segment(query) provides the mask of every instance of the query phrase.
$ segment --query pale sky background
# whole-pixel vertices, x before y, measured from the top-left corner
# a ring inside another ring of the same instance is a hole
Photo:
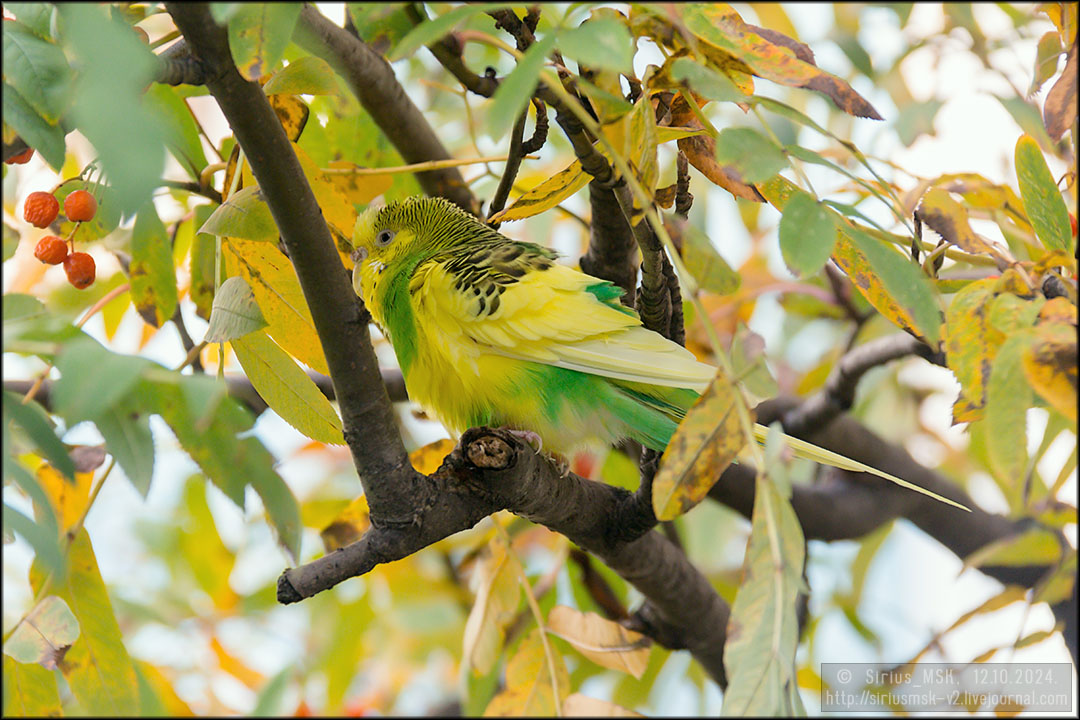
[[[959,616],[999,591],[1001,585],[976,571],[961,571],[962,562],[905,521],[897,523],[871,568],[861,611],[864,622],[882,637],[886,657],[878,657],[837,612],[823,618],[821,632],[830,642],[817,644],[817,662],[905,661]],[[1013,146],[1021,130],[990,92],[1009,93],[1008,85],[983,69],[958,40],[951,41],[957,52],[947,53],[935,68],[930,49],[918,50],[903,61],[902,71],[917,102],[934,97],[947,101],[935,119],[936,136],[924,136],[905,149],[892,132],[871,121],[855,121],[851,140],[874,155],[885,157],[923,177],[949,172],[974,172],[1017,187],[1012,167]],[[177,447],[171,432],[155,417],[154,428],[158,452],[152,491],[145,503],[128,483],[110,479],[86,521],[105,579],[122,587],[135,569],[148,587],[166,587],[170,577],[159,564],[131,555],[134,519],[166,514],[178,500],[181,481],[198,468]],[[279,574],[285,561],[261,519],[258,498],[250,492],[244,514],[215,489],[207,494],[225,544],[241,550],[231,582],[238,594],[251,591]],[[256,629],[239,621],[223,630],[225,644],[269,678],[299,653],[306,621],[300,609],[281,607]],[[972,621],[943,640],[943,654],[925,661],[967,661],[984,650],[1055,624],[1045,604],[1026,611],[1019,604]],[[202,634],[193,625],[168,629],[156,627],[125,638],[131,654],[180,669],[215,662]],[[718,714],[721,694],[710,685],[704,706],[698,705],[698,690],[683,678],[690,656],[679,652],[667,662],[646,711],[652,715]],[[962,448],[967,444],[961,428],[950,428],[950,408],[959,388],[949,371],[915,360],[904,364],[900,380],[935,392],[922,408],[922,420]],[[832,24],[831,4],[784,4],[802,39],[813,48],[819,66],[843,77],[850,66],[837,45],[824,38]],[[834,586],[844,587],[847,564],[858,548],[854,542],[810,543],[811,609]],[[709,198],[708,230],[729,262],[737,267],[749,251],[749,240],[731,201],[714,187]],[[23,613],[31,597],[26,580],[31,553],[21,539],[4,547],[3,611],[5,628]],[[882,7],[864,12],[861,38],[877,69],[887,67],[900,51],[895,14]],[[288,457],[307,440],[269,411],[256,424],[257,433],[278,457]],[[58,177],[37,158],[5,181],[5,198],[19,175],[18,208],[31,188],[51,187]],[[1018,87],[1027,88],[1035,53],[1034,39],[995,59]],[[278,467],[299,499],[305,498],[322,469],[302,460],[288,460]],[[1069,662],[1069,656],[1059,636],[995,661]],[[940,5],[916,3],[904,35],[921,36],[939,31],[944,25]],[[763,296],[749,325],[771,344],[780,334],[776,296]],[[253,707],[254,693],[220,672],[212,690],[242,714]],[[144,354],[170,364],[183,350],[171,323],[148,344]],[[787,360],[801,369],[813,365],[832,340],[804,331],[798,341],[799,356]],[[974,13],[988,37],[1010,32],[1008,16],[992,4],[974,4]],[[120,352],[134,352],[141,331],[139,318],[129,312],[113,345]],[[419,677],[412,692],[394,707],[397,713],[423,712],[431,699]],[[24,246],[17,258],[4,264],[4,292],[11,291],[17,276],[35,264]],[[886,92],[858,82],[854,86],[887,118],[897,111]],[[1006,509],[989,477],[975,491],[977,502],[990,511]],[[5,355],[5,377],[26,377],[40,366]],[[1076,442],[1059,441],[1042,472],[1053,475]],[[1046,412],[1032,410],[1029,417],[1029,446],[1038,447]],[[185,700],[196,700],[204,690],[191,674],[176,684]],[[922,463],[936,464],[935,456],[916,436],[907,447]],[[95,430],[83,425],[64,438],[69,442],[101,442]],[[444,434],[432,423],[410,423],[410,428],[425,440]],[[188,329],[197,340],[205,330],[205,323],[187,313]],[[331,19],[342,21],[342,4],[318,4]],[[321,546],[313,530],[303,540],[306,558]],[[582,687],[586,695],[606,696],[603,680]],[[105,341],[100,316],[90,321],[85,330]],[[363,579],[346,582],[348,593],[363,593]],[[5,487],[4,499],[19,507],[28,506]],[[825,100],[808,113],[823,123]],[[735,4],[748,22],[755,21],[749,5]],[[773,233],[773,268],[783,269]],[[803,693],[809,711],[817,710],[817,698]],[[811,177],[819,191],[837,183]],[[707,200],[703,188],[693,188],[700,204]],[[995,239],[991,224],[975,227]],[[1049,157],[1055,177],[1065,169]],[[432,673],[447,658],[432,657]],[[5,214],[6,220],[21,227],[21,219]],[[503,152],[493,142],[481,151]],[[1070,527],[1070,541],[1076,545],[1076,525]]]

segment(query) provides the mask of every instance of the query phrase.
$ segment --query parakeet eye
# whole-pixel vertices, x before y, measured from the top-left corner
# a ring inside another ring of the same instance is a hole
[[[387,247],[393,239],[395,235],[394,231],[387,229],[379,231],[376,235],[375,240],[376,245],[380,247]]]

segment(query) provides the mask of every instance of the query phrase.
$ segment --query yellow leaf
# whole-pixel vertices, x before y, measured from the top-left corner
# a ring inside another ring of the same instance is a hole
[[[239,275],[246,279],[269,326],[268,333],[292,356],[326,376],[329,372],[317,332],[294,270],[288,258],[272,244],[228,238],[221,246],[230,275]]]
[[[499,212],[490,219],[491,223],[524,219],[540,213],[555,206],[588,184],[591,178],[582,168],[580,162],[575,160],[571,165],[543,182],[538,186],[518,197],[511,206]]]
[[[411,452],[409,456],[411,463],[416,471],[422,474],[429,475],[438,469],[447,455],[453,450],[456,445],[454,441],[444,438],[428,444]]]
[[[604,667],[625,672],[640,679],[647,666],[651,642],[641,634],[627,629],[615,622],[604,618],[593,612],[582,612],[563,605],[556,605],[548,614],[546,622],[547,630],[565,640],[589,659]]]
[[[487,717],[535,716],[554,716],[569,692],[569,678],[563,659],[549,643],[547,647],[551,654],[549,659],[538,632],[535,628],[522,643],[507,665],[505,689],[493,698],[483,713]],[[551,664],[553,663],[556,683],[552,684]]]
[[[1062,545],[1056,533],[1036,527],[1020,534],[995,541],[984,546],[965,558],[964,567],[1008,566],[1031,565],[1052,565],[1061,557]]]
[[[332,161],[327,164],[330,169],[344,172],[330,172],[324,173],[326,180],[336,188],[352,205],[364,205],[385,192],[391,187],[394,178],[392,174],[359,175],[348,171],[360,169],[360,166],[348,161]]]
[[[744,402],[731,380],[718,370],[717,375],[688,412],[674,434],[663,456],[653,484],[653,508],[658,520],[669,520],[685,513],[703,499],[718,479],[722,471],[733,461],[746,442],[746,436],[741,427],[737,404]]]
[[[94,472],[76,472],[74,483],[70,482],[50,464],[42,463],[35,473],[39,483],[51,502],[56,513],[61,537],[82,518],[89,504],[89,494],[94,476]]]
[[[141,682],[145,683],[153,691],[160,706],[160,711],[167,715],[175,717],[179,716],[188,717],[194,716],[192,709],[179,697],[169,680],[159,668],[145,661],[135,660],[135,668]],[[141,715],[146,716],[151,714],[151,710],[145,707],[145,703],[141,710]]]
[[[1031,387],[1049,404],[1074,423],[1077,423],[1077,402],[1078,380],[1077,359],[1078,355],[1076,326],[1061,323],[1039,325],[1035,328],[1035,341],[1024,350],[1022,361],[1023,371]]]
[[[309,438],[329,444],[344,444],[341,420],[328,400],[311,379],[262,329],[234,339],[231,344],[245,373],[260,396],[280,417]]]
[[[489,543],[483,556],[478,560],[475,572],[476,584],[476,598],[465,626],[463,640],[463,657],[476,675],[484,675],[491,671],[498,657],[507,624],[513,620],[520,598],[517,561],[509,551],[502,535],[496,535]]]
[[[974,254],[994,253],[992,247],[973,231],[969,223],[967,210],[953,199],[945,189],[933,188],[924,196],[918,210],[919,216],[924,223],[937,232],[947,241],[956,245],[965,251]]]
[[[294,143],[298,140],[309,117],[309,109],[306,103],[296,95],[282,94],[272,94],[266,98],[276,114],[284,129],[289,140]]]
[[[365,495],[361,495],[349,503],[320,533],[327,553],[346,546],[359,539],[370,525],[369,510],[368,503]]]
[[[56,677],[54,673],[36,664],[21,663],[4,654],[3,661],[3,716],[8,717],[61,717],[62,714]]]
[[[994,355],[1004,339],[1004,335],[989,324],[988,302],[994,297],[992,291],[994,280],[987,279],[972,283],[955,295],[946,312],[944,347],[949,367],[953,371],[961,385],[961,392],[953,411],[953,423],[970,422],[982,417],[985,401],[986,385],[989,380]]]
[[[74,696],[86,714],[118,717],[132,714],[140,705],[133,662],[127,651],[103,581],[100,574],[89,536],[83,528],[72,539],[69,546],[67,571],[63,577],[52,577],[50,590],[65,601],[78,621],[82,632],[65,656],[60,668]],[[35,592],[40,591],[46,575],[36,561],[29,575]]]

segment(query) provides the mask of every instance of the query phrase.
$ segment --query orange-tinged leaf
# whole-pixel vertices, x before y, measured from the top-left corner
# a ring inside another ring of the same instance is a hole
[[[493,668],[502,646],[505,628],[514,618],[520,600],[519,567],[516,559],[509,550],[502,535],[495,535],[490,542],[475,569],[476,597],[465,626],[463,637],[463,656],[475,675],[485,675]]]
[[[1024,374],[1032,388],[1049,404],[1074,423],[1077,423],[1078,361],[1076,324],[1053,323],[1039,325],[1034,329],[1034,342],[1024,350],[1022,361]],[[1075,313],[1075,307],[1067,302]]]
[[[329,371],[311,315],[291,262],[277,247],[269,243],[239,240],[231,238],[221,244],[230,275],[238,274],[247,280],[269,326],[268,331],[275,341],[297,359],[319,372],[328,375]]]
[[[260,688],[265,681],[265,676],[252,668],[232,654],[227,651],[216,636],[211,637],[210,645],[218,661],[219,668],[239,680],[248,687],[254,690]]]
[[[41,463],[35,474],[38,482],[48,497],[57,515],[58,529],[61,537],[79,522],[86,511],[89,503],[89,494],[94,476],[94,472],[76,472],[74,482],[70,482],[49,463]]]
[[[604,667],[625,672],[640,679],[648,664],[651,641],[639,633],[627,629],[617,623],[592,612],[584,612],[562,605],[556,605],[548,614],[546,621],[547,630],[565,640],[586,657]]]
[[[308,119],[310,111],[306,103],[296,95],[280,94],[274,94],[267,97],[269,103],[274,110],[285,131],[286,135],[291,142],[295,143],[300,137]]]
[[[81,634],[71,647],[60,664],[60,668],[73,694],[85,712],[91,715],[120,716],[130,715],[139,705],[138,689],[132,660],[124,645],[121,632],[100,573],[88,533],[83,528],[70,540],[67,571],[63,577],[51,577],[50,590],[65,601],[80,624]],[[37,593],[45,580],[45,574],[36,560],[30,574],[32,586]]]
[[[653,509],[659,520],[670,520],[683,514],[700,502],[719,478],[724,469],[733,461],[748,439],[741,426],[737,404],[744,401],[731,380],[718,371],[711,383],[691,408],[675,432],[664,453],[653,484]]]
[[[562,707],[562,716],[567,717],[646,717],[641,714],[610,702],[577,693],[568,696],[564,701]]]
[[[344,547],[359,539],[370,525],[369,509],[367,500],[365,495],[361,495],[349,503],[320,533],[326,552],[330,553],[339,548]]]
[[[1016,223],[1027,226],[1028,222],[1024,210],[1022,200],[1010,186],[995,183],[976,173],[957,173],[943,175],[929,182],[929,186],[936,186],[948,191],[962,196],[968,208],[987,210],[1000,210],[1006,212]]]
[[[756,75],[781,84],[813,90],[826,95],[842,110],[857,117],[882,118],[871,104],[842,79],[822,70],[791,48],[802,44],[776,33],[770,33],[771,39],[763,38],[759,28],[745,24],[736,11],[725,3],[689,4],[680,7],[680,13],[687,29],[703,42],[705,55],[716,64],[736,70],[749,71]],[[781,38],[785,41],[781,45],[775,41]]]
[[[716,139],[706,135],[680,138],[677,146],[686,156],[689,162],[715,184],[737,197],[756,202],[764,202],[764,198],[756,187],[742,181],[735,173],[720,165],[716,160]],[[671,121],[673,125],[688,126],[696,129],[701,127],[701,123],[681,95],[673,100],[671,111]]]
[[[507,665],[505,689],[493,698],[483,713],[486,717],[526,716],[553,716],[562,704],[569,692],[569,676],[562,658],[551,644],[546,645],[552,655],[550,659],[554,665],[555,681],[553,685],[548,657],[538,632],[535,628],[522,643]]]
[[[21,663],[4,654],[3,661],[3,716],[8,717],[61,717],[62,713],[56,677],[54,673],[36,664]]]
[[[447,455],[454,449],[456,443],[452,440],[445,438],[435,441],[413,451],[409,455],[410,461],[416,471],[422,474],[429,475],[438,469]]]
[[[965,251],[974,254],[992,253],[992,247],[973,231],[969,224],[967,210],[953,199],[946,190],[934,188],[925,193],[918,210],[919,217],[924,223],[937,232],[947,241],[956,245]]]

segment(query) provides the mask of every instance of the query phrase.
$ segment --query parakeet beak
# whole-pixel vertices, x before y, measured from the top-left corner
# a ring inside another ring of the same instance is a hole
[[[351,257],[353,261],[357,265],[367,259],[368,255],[368,249],[365,247],[358,247],[352,252]]]

